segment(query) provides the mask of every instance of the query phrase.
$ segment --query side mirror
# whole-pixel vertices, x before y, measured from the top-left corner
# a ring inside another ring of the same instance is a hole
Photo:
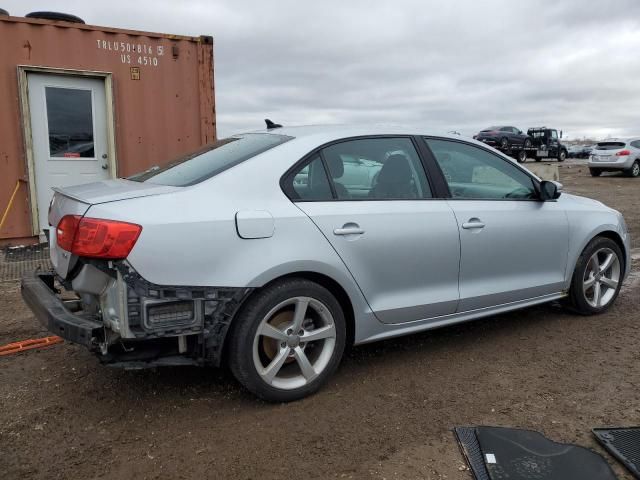
[[[561,129],[560,134],[560,138],[564,137],[563,136],[563,132]]]
[[[551,181],[542,181],[540,184],[540,194],[539,196],[540,200],[545,201],[553,200],[559,198],[562,192],[562,186],[559,182]]]

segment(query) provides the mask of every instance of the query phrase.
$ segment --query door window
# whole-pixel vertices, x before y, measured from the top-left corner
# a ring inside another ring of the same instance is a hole
[[[444,140],[426,139],[428,144],[434,155],[447,181],[452,197],[462,199],[532,199],[537,198],[535,187],[531,177],[510,162],[499,157],[481,148],[464,143]]]
[[[557,131],[555,130],[551,130],[550,133],[551,138],[553,139],[557,139],[558,137]]]
[[[320,156],[317,154],[312,157],[310,161],[287,177],[289,184],[285,189],[293,200],[311,201],[328,201],[333,200],[330,184]]]
[[[324,148],[321,153],[325,162],[338,200],[372,200],[417,199],[431,198],[432,196],[424,170],[417,152],[410,138],[369,138],[345,141]]]
[[[48,129],[49,157],[70,159],[77,158],[94,158],[94,131],[92,97],[92,90],[54,87],[45,87],[46,111]]]

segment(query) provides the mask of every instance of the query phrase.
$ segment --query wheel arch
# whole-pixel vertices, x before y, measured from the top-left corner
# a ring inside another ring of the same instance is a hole
[[[354,303],[347,291],[338,281],[326,274],[308,270],[301,270],[286,273],[271,279],[259,287],[254,289],[243,301],[242,304],[235,313],[227,331],[226,331],[222,340],[222,352],[219,363],[226,363],[228,357],[229,335],[233,331],[236,319],[244,308],[248,300],[258,292],[274,283],[288,279],[297,278],[308,280],[318,284],[325,288],[336,298],[342,309],[345,319],[347,329],[346,348],[351,347],[355,341],[355,312]]]
[[[623,257],[622,257],[624,277],[629,272],[630,262],[630,254],[628,246],[623,239],[619,232],[612,226],[606,226],[593,232],[587,236],[587,240],[582,243],[579,249],[576,249],[570,264],[570,270],[568,270],[567,287],[568,288],[574,273],[578,259],[590,243],[595,239],[599,237],[607,238],[615,242],[621,250]]]
[[[615,242],[621,250],[623,254],[623,259],[622,257],[623,265],[623,272],[627,273],[629,268],[628,261],[628,257],[629,253],[626,245],[619,233],[613,230],[604,230],[592,238],[602,237],[607,238]]]

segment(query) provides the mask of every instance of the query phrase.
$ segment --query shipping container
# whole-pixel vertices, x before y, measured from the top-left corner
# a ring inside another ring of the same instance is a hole
[[[169,161],[215,140],[216,132],[213,57],[213,39],[209,36],[193,37],[136,31],[41,19],[0,16],[0,217],[6,217],[0,231],[0,245],[34,243],[48,229],[47,214],[53,187],[69,185],[126,176]]]

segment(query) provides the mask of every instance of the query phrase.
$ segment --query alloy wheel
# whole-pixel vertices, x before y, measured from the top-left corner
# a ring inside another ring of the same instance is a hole
[[[587,264],[583,278],[583,291],[585,299],[590,306],[596,308],[601,308],[606,306],[614,298],[620,281],[621,273],[620,261],[617,254],[609,248],[601,248],[592,255]]]
[[[636,162],[635,162],[632,167],[631,173],[633,177],[637,177],[640,176],[640,163]]]
[[[332,315],[327,306],[315,298],[307,297],[293,297],[278,304],[266,314],[258,326],[253,343],[253,360],[256,370],[264,382],[276,388],[287,390],[299,388],[308,384],[320,375],[330,362],[336,345],[336,326]]]

